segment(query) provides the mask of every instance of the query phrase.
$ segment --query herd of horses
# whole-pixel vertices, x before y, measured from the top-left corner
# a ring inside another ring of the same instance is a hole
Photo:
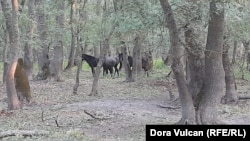
[[[102,66],[103,68],[103,76],[106,76],[108,73],[109,72],[112,78],[116,73],[118,77],[119,75],[119,71],[121,70],[123,61],[123,54],[121,53],[119,53],[118,56],[105,56],[104,59]],[[93,56],[86,54],[82,54],[82,61],[86,61],[87,63],[91,69],[93,77],[95,74],[95,66],[96,68],[99,61],[99,58],[97,58]],[[150,52],[150,56],[148,53],[144,53],[146,54],[142,56],[142,67],[147,75],[148,77],[148,72],[152,67],[152,56]],[[128,63],[130,67],[131,70],[132,68],[133,62],[133,58],[132,56],[128,56]],[[113,73],[113,68],[116,71],[114,72]],[[119,69],[118,67],[119,64]]]

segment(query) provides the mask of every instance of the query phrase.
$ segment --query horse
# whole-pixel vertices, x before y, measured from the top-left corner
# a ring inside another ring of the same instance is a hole
[[[152,69],[153,65],[153,60],[151,51],[147,52],[143,52],[145,53],[142,55],[142,69],[143,67],[145,74],[146,72],[147,77],[149,77],[149,75],[148,71]]]
[[[144,52],[144,54],[142,56],[142,67],[148,78],[148,75],[149,77],[148,71],[152,69],[153,63],[152,54],[149,50],[149,52]],[[132,56],[128,56],[128,61],[130,68],[131,70],[132,68],[133,62],[133,58]],[[123,54],[121,53],[119,53],[119,56],[120,60],[123,60]],[[122,66],[123,65],[120,65],[120,70]]]
[[[120,53],[119,52],[118,57],[120,61],[120,66],[119,70],[121,70],[122,66],[123,58],[123,53]],[[133,57],[132,56],[128,56],[128,61],[130,69],[132,69],[133,61]]]
[[[91,68],[92,74],[94,77],[95,73],[95,69],[93,68],[97,67],[98,61],[99,63],[99,58],[97,58],[93,56],[85,54],[82,54],[82,61],[84,61],[85,60]]]
[[[104,76],[108,74],[108,70],[110,73],[112,78],[113,76],[113,66],[115,70],[114,75],[115,77],[116,72],[119,77],[119,72],[118,67],[117,69],[119,62],[120,64],[120,60],[119,57],[107,56],[104,58],[103,67],[103,74]]]

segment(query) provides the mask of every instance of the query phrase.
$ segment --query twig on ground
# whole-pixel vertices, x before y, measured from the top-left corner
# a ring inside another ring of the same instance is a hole
[[[158,107],[163,108],[173,109],[177,109],[182,108],[180,106],[176,107],[168,105],[159,105],[157,104]]]
[[[91,117],[98,120],[106,120],[111,118],[101,118],[97,117],[89,112],[85,110],[84,109],[84,113],[85,113]]]

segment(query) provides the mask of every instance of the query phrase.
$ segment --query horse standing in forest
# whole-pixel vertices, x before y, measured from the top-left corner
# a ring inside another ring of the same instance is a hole
[[[148,78],[149,75],[148,71],[149,71],[152,69],[153,65],[153,60],[151,51],[147,52],[143,52],[145,53],[142,55],[142,67],[144,70]]]
[[[103,67],[103,74],[104,76],[108,74],[108,70],[110,73],[112,78],[113,76],[113,67],[115,70],[114,75],[114,77],[117,72],[117,76],[119,76],[118,63],[119,65],[120,61],[119,57],[107,56],[104,58]]]
[[[84,61],[85,60],[91,68],[92,74],[94,77],[95,73],[95,66],[96,68],[99,61],[99,58],[97,58],[93,56],[85,54],[82,54],[82,61]]]
[[[148,71],[152,69],[153,65],[153,62],[152,55],[151,51],[147,52],[143,52],[145,53],[142,55],[142,67],[148,78],[148,75],[149,77]],[[133,62],[133,58],[132,56],[128,56],[128,61],[130,68],[131,70],[132,68]],[[119,53],[119,60],[122,60],[120,61],[121,63],[119,70],[120,69],[122,68],[123,55],[122,53]]]

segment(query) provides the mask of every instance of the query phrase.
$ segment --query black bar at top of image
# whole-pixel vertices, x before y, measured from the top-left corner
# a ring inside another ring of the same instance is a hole
[[[229,139],[233,139],[236,141],[250,141],[250,125],[146,125],[146,141],[165,141],[169,139],[179,139],[206,140],[210,140],[215,141],[213,140]]]

